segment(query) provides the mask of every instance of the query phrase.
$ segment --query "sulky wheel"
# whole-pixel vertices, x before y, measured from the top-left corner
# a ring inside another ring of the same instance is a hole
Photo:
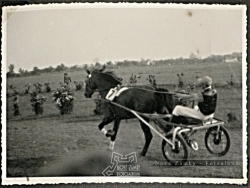
[[[210,153],[220,157],[220,156],[224,156],[229,150],[230,146],[230,136],[227,130],[222,126],[220,126],[219,132],[217,129],[219,128],[215,127],[209,128],[206,133],[205,138],[205,145],[207,149]]]
[[[162,150],[163,154],[167,161],[168,161],[172,164],[171,165],[177,166],[181,166],[187,161],[188,157],[188,149],[187,145],[185,141],[181,135],[177,134],[176,136],[175,143],[175,149],[172,149],[172,146],[164,140],[163,139],[162,146]],[[173,137],[173,133],[168,133],[166,136],[167,139],[171,141],[172,141]]]

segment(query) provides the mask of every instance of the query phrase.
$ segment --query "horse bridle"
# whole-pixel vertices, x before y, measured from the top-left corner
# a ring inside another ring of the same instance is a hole
[[[110,90],[112,88],[107,88],[105,89],[100,90],[96,89],[95,88],[94,92],[98,92]],[[89,77],[88,79],[88,83],[90,86],[91,78],[92,77]]]

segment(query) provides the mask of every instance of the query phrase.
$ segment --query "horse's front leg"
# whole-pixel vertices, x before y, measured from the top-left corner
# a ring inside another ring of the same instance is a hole
[[[115,119],[115,120],[112,133],[110,141],[110,144],[109,149],[112,150],[114,149],[114,146],[116,137],[119,127],[120,123],[120,119]]]
[[[111,131],[107,131],[104,127],[106,125],[110,123],[114,120],[113,117],[105,117],[102,122],[98,125],[99,130],[104,133],[104,135],[108,137],[110,132]]]

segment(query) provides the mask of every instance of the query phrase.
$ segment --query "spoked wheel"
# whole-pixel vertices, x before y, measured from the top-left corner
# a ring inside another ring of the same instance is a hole
[[[219,132],[217,127],[209,128],[206,133],[205,138],[205,145],[207,149],[211,154],[215,154],[217,156],[223,156],[229,151],[230,145],[230,136],[227,130],[222,126],[220,126]]]
[[[172,164],[171,165],[177,166],[181,166],[187,161],[188,157],[188,148],[186,142],[181,135],[177,134],[176,136],[175,143],[175,149],[172,148],[172,145],[171,145],[167,142],[164,140],[163,139],[162,146],[162,150],[163,154],[167,161],[168,161]],[[172,141],[173,137],[173,133],[168,133],[166,136],[167,139]]]

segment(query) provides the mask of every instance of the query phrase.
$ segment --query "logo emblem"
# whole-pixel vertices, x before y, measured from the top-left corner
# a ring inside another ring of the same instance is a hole
[[[129,153],[131,154],[124,155],[114,152],[112,153],[111,164],[101,173],[105,176],[119,176],[123,177],[130,176],[140,176],[140,166],[141,165],[137,164],[137,159],[136,154],[135,152]]]

